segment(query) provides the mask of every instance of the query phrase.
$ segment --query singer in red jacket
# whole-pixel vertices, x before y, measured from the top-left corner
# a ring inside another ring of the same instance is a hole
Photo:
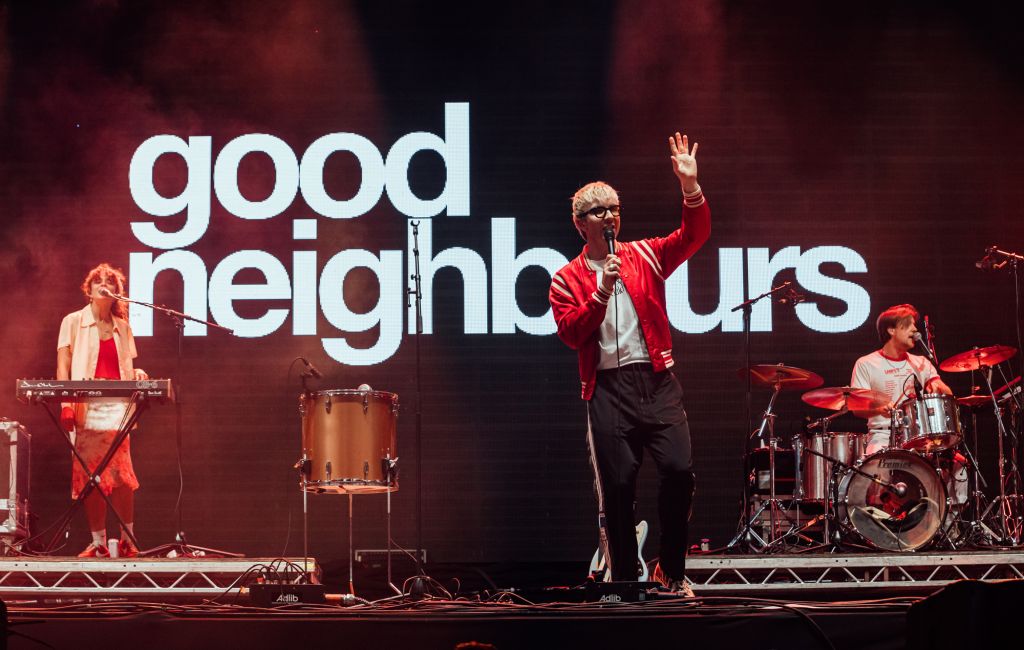
[[[690,150],[687,136],[677,133],[669,139],[672,168],[683,190],[682,224],[668,236],[618,243],[621,212],[617,191],[603,182],[589,183],[576,192],[572,201],[573,222],[586,244],[581,254],[553,275],[549,296],[560,339],[577,351],[582,394],[588,405],[588,442],[596,477],[602,545],[609,557],[613,580],[637,580],[639,566],[633,514],[636,480],[645,447],[650,453],[658,468],[661,533],[659,579],[674,592],[693,595],[684,578],[689,513],[694,488],[689,431],[679,383],[669,370],[674,364],[671,335],[665,304],[665,279],[704,244],[710,233],[710,211],[697,181],[696,142]]]

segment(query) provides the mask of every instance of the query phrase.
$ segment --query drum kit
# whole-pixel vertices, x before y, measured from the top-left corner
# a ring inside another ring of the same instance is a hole
[[[750,437],[760,439],[760,447],[749,452],[744,523],[729,547],[742,540],[756,552],[769,552],[807,545],[892,551],[913,551],[932,547],[1015,546],[1022,544],[1021,498],[1016,467],[1016,439],[1003,417],[1010,412],[1018,422],[1022,411],[1018,378],[993,391],[992,370],[1018,353],[1012,346],[992,346],[970,350],[946,359],[938,367],[945,372],[980,372],[990,392],[958,398],[940,394],[914,394],[892,405],[887,393],[849,386],[821,387],[825,380],[814,372],[786,365],[757,365],[738,370],[741,378],[773,393],[759,427]],[[980,485],[986,485],[977,464],[977,411],[987,405],[994,409],[998,431],[999,495],[986,506]],[[782,391],[801,391],[802,402],[834,413],[808,422],[804,433],[792,436],[787,450],[775,434],[775,403]],[[831,422],[849,412],[861,418],[883,415],[890,419],[887,444],[879,444],[878,435],[830,430]],[[974,445],[968,445],[961,425],[960,408],[970,409]]]

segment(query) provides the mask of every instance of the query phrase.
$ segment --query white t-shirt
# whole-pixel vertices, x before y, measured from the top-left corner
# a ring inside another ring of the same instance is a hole
[[[891,402],[897,405],[907,397],[914,397],[914,384],[911,375],[916,375],[922,386],[926,391],[928,382],[939,376],[934,366],[926,357],[910,354],[901,359],[893,359],[886,356],[879,349],[858,359],[854,367],[850,384],[853,388],[869,388],[886,394]],[[887,415],[874,415],[867,422],[870,431],[889,430],[892,423]]]
[[[640,328],[638,316],[634,305],[620,278],[615,285],[614,295],[610,298],[604,320],[599,328],[599,355],[598,370],[615,368],[621,365],[650,361],[650,356]],[[589,266],[597,272],[597,282],[599,286],[603,277],[602,263],[588,259]],[[616,321],[618,325],[618,337],[616,342]]]

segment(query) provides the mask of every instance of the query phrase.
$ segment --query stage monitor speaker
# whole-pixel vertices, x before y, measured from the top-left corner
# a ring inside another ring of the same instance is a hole
[[[1024,580],[985,582],[973,580],[963,580],[952,583],[911,606],[907,616],[907,650],[930,649],[951,649],[1013,647],[1015,643],[1006,641],[1016,637],[1017,620],[1024,597]]]
[[[28,536],[28,512],[30,481],[30,462],[31,436],[22,424],[0,417],[0,445],[6,451],[0,452],[0,538],[11,544]]]

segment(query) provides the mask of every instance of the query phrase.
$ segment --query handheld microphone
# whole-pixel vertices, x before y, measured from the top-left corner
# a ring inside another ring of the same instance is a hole
[[[615,234],[613,226],[607,226],[603,231],[603,235],[606,242],[608,246],[608,250],[610,255],[615,255]]]
[[[930,349],[924,342],[920,333],[919,333],[915,333],[913,337],[916,343],[920,344],[920,346],[924,349],[926,357],[935,365],[936,361],[932,354]]]
[[[300,356],[299,359],[306,367],[309,376],[311,376],[314,378],[322,378],[322,374],[310,361],[305,358]]]

